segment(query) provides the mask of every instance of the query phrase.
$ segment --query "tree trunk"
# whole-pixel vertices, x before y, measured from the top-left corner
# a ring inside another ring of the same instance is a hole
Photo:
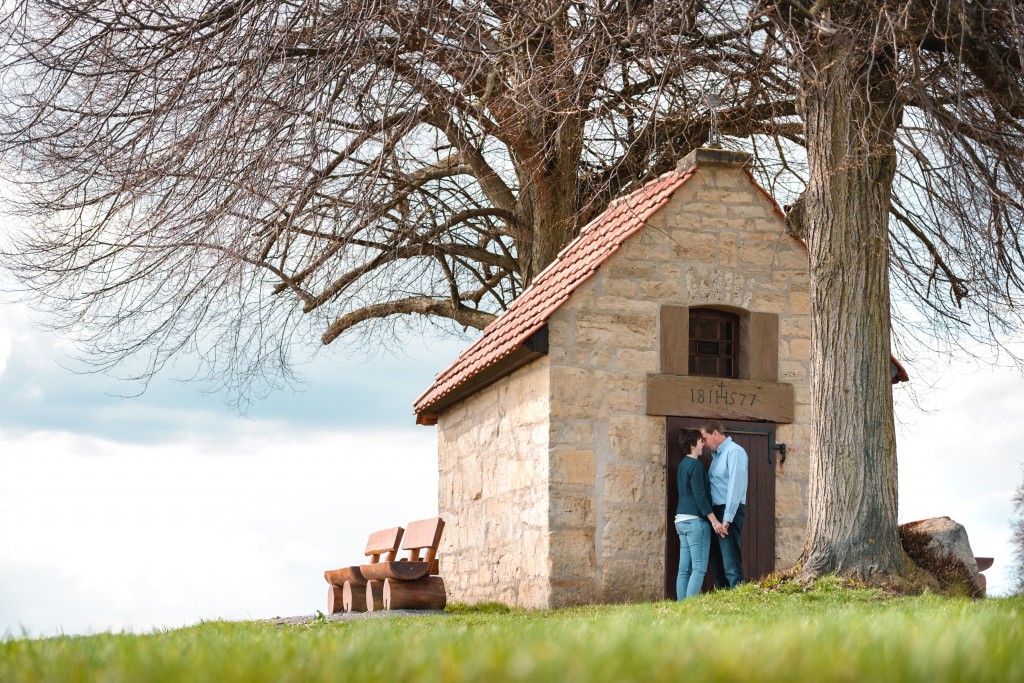
[[[526,255],[521,264],[526,285],[550,264],[565,245],[574,238],[577,229],[578,173],[576,166],[581,150],[582,138],[578,126],[568,123],[557,126],[557,120],[545,119],[531,122],[529,129],[539,148],[529,159],[516,160],[520,186],[517,221],[520,231],[518,243],[525,246],[522,252]]]
[[[813,432],[811,441],[808,540],[802,573],[808,577],[833,572],[871,581],[906,575],[910,568],[897,535],[897,469],[890,367],[890,295],[888,281],[888,212],[896,161],[894,137],[901,114],[891,73],[891,56],[854,41],[840,32],[807,59],[802,79],[809,167],[806,225],[810,257],[812,312],[811,397]]]

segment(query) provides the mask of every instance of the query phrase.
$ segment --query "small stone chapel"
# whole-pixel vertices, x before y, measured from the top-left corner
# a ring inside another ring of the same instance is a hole
[[[750,456],[747,521],[743,531],[744,564],[748,580],[791,565],[799,558],[805,533],[808,483],[810,306],[807,248],[786,233],[782,209],[750,174],[748,153],[698,148],[671,171],[617,201],[585,228],[505,311],[436,380],[414,403],[418,424],[438,426],[439,514],[448,525],[438,554],[451,601],[499,601],[527,609],[673,598],[679,551],[674,525],[679,431],[709,417],[719,418]]]

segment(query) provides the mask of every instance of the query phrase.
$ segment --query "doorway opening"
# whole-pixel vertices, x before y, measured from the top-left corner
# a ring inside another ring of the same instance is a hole
[[[761,578],[775,570],[775,425],[770,423],[721,420],[726,434],[747,451],[749,462],[746,518],[742,534],[741,550],[745,580],[749,581]],[[666,466],[667,529],[665,543],[665,586],[667,599],[677,599],[675,586],[679,560],[679,538],[675,531],[674,518],[679,496],[675,472],[684,455],[678,444],[679,434],[685,429],[698,429],[703,418],[667,417],[666,422],[667,435]],[[707,592],[714,589],[714,579],[709,567],[703,590]],[[700,462],[708,469],[711,461],[710,451],[705,450]]]

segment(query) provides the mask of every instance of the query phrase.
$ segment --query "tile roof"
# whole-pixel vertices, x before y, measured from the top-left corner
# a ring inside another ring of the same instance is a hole
[[[509,308],[485,328],[482,335],[447,368],[437,375],[434,384],[413,403],[417,415],[430,411],[430,407],[480,372],[510,355],[545,324],[548,319],[591,274],[654,214],[668,202],[675,191],[695,174],[695,167],[685,172],[670,171],[617,201],[581,230],[580,235],[566,246],[551,264],[535,277],[532,283],[510,304]],[[418,417],[418,422],[428,423]]]

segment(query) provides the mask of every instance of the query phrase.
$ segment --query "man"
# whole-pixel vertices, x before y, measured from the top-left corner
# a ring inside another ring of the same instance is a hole
[[[744,449],[723,433],[724,427],[719,420],[709,419],[701,423],[700,432],[706,444],[712,451],[712,462],[709,473],[712,509],[717,518],[722,521],[723,531],[716,536],[711,553],[711,566],[718,588],[732,588],[744,580],[740,543],[745,514],[745,504],[748,481],[748,456]]]

